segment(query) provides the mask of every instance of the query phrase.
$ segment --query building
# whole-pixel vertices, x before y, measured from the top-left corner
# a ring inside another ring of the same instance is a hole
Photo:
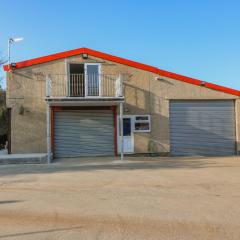
[[[147,65],[86,48],[81,48],[3,66],[7,74],[7,106],[11,115],[11,133],[9,137],[11,153],[38,153],[51,152],[54,157],[96,156],[111,155],[116,155],[123,150],[128,154],[144,154],[148,153],[166,155],[234,155],[240,152],[240,145],[239,141],[240,133],[240,91],[213,84],[166,71]],[[122,129],[120,123],[124,124]]]

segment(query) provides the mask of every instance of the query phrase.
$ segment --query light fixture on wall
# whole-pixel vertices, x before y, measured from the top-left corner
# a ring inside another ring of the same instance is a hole
[[[11,64],[11,68],[16,68],[16,63],[11,63],[10,66]]]
[[[86,53],[82,53],[82,57],[83,59],[87,59],[88,58],[88,54]]]
[[[164,80],[162,77],[158,76],[157,75],[154,79],[157,81]]]

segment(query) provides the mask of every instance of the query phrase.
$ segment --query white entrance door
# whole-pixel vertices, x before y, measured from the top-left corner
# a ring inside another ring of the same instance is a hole
[[[123,145],[124,153],[134,153],[134,137],[132,127],[132,118],[127,116],[124,116],[123,119]],[[120,131],[117,132],[119,132],[118,143],[118,151],[120,154],[121,150],[121,140]],[[120,126],[120,120],[118,125]],[[120,127],[119,128],[120,130]]]

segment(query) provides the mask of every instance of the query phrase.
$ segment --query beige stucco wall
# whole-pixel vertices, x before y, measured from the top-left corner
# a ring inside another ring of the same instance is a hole
[[[238,97],[220,92],[171,79],[162,76],[160,80],[155,80],[156,74],[151,73],[134,68],[96,58],[90,57],[87,62],[102,62],[102,74],[115,74],[122,73],[124,76],[124,93],[125,97],[124,112],[126,115],[137,114],[151,114],[151,133],[134,133],[135,153],[143,153],[151,151],[164,153],[169,151],[169,99],[235,99]],[[45,95],[45,76],[47,73],[58,74],[64,74],[66,70],[65,59],[55,61],[34,66],[17,70],[11,73],[9,73],[7,87],[8,92],[7,97],[7,106],[12,108],[12,152],[46,152],[46,104],[44,99]],[[80,55],[67,59],[68,62],[86,62]],[[239,99],[238,102],[236,112],[239,117],[240,112]],[[20,114],[22,107],[25,109],[23,114]],[[240,122],[236,125],[240,130]],[[240,150],[240,144],[238,143],[239,148]]]
[[[11,141],[12,153],[37,153],[46,152],[46,113],[45,90],[45,73],[61,73],[64,69],[64,63],[61,59],[61,61],[50,62],[46,64],[42,64],[37,66],[20,69],[19,70],[8,73],[7,84],[7,107],[12,108],[11,119]],[[25,112],[21,112],[23,108]]]

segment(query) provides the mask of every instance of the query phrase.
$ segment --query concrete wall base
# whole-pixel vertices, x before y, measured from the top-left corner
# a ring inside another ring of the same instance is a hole
[[[145,157],[169,157],[170,155],[170,153],[168,152],[157,152],[155,153],[142,153],[126,154],[124,156],[125,158],[134,157],[139,157],[137,156],[142,157],[140,156]]]
[[[9,154],[5,155],[0,155],[0,164],[40,164],[47,163],[47,154]]]

